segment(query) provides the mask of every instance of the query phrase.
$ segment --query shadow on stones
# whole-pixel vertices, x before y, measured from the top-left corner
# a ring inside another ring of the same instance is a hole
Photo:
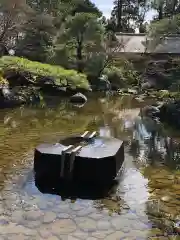
[[[116,186],[117,186],[117,182],[118,181],[114,180],[110,183],[102,184],[87,182],[82,182],[84,183],[78,182],[72,182],[58,179],[48,178],[44,176],[44,177],[39,178],[35,177],[35,185],[40,192],[44,194],[49,194],[58,195],[65,199],[67,198],[70,199],[74,200],[78,198],[92,200],[96,200],[101,199],[108,196],[111,190]]]

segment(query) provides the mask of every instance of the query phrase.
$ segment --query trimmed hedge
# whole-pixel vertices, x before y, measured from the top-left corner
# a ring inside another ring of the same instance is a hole
[[[77,71],[73,70],[67,70],[59,66],[51,65],[29,60],[24,58],[21,58],[13,56],[4,56],[0,58],[0,70],[6,75],[9,71],[13,71],[17,73],[29,73],[32,77],[35,84],[38,78],[45,78],[50,77],[54,79],[56,85],[59,86],[67,86],[72,89],[80,88],[89,90],[88,89],[90,88],[89,83],[85,74],[79,74]]]

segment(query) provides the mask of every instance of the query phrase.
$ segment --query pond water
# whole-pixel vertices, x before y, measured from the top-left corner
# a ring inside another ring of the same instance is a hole
[[[156,141],[155,146],[141,139],[137,142],[132,141],[134,133],[131,127],[133,119],[138,115],[140,106],[148,103],[138,103],[130,97],[111,98],[93,98],[82,108],[74,107],[64,102],[55,107],[33,108],[21,108],[13,110],[0,110],[0,135],[1,139],[0,146],[1,155],[0,160],[0,240],[10,239],[17,240],[26,239],[35,240],[47,239],[52,240],[60,239],[65,240],[88,240],[103,239],[107,240],[136,239],[159,239],[163,240],[172,239],[180,239],[178,235],[173,228],[173,223],[180,218],[180,190],[179,149],[178,138],[170,139],[169,150],[167,155],[164,139],[161,135]],[[33,158],[34,148],[41,142],[57,142],[60,138],[74,134],[81,134],[86,130],[96,130],[103,136],[112,136],[125,140],[125,160],[123,168],[118,177],[118,183],[111,191],[108,196],[102,199],[66,199],[61,196],[41,193],[35,186],[33,175]]]

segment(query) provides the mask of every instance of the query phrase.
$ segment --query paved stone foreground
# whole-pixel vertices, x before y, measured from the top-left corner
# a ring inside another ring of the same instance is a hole
[[[104,199],[97,201],[76,199],[75,203],[69,200],[62,201],[60,196],[54,196],[46,194],[41,194],[35,187],[33,181],[29,181],[25,188],[17,189],[13,183],[17,181],[17,176],[13,176],[6,180],[5,184],[3,183],[4,188],[1,192],[0,201],[0,240],[39,240],[43,239],[52,240],[96,240],[100,239],[107,240],[133,240],[138,239],[167,240],[169,239],[176,240],[180,239],[174,235],[170,236],[166,236],[166,232],[163,228],[159,229],[156,223],[147,213],[147,202],[150,196],[148,187],[149,181],[143,177],[139,170],[138,171],[131,160],[126,167],[119,185],[119,190],[118,195],[124,200]],[[170,180],[164,182],[157,179],[157,172],[155,172],[156,182],[160,182],[168,184],[172,181],[172,177],[165,178]],[[175,206],[171,211],[180,211],[176,208],[180,202],[176,201]],[[167,176],[167,172],[163,171],[164,176]],[[176,183],[176,196],[178,187]]]
[[[24,211],[16,210],[13,212],[11,217],[1,217],[0,222],[0,239],[4,240],[5,239],[45,239],[52,240],[59,239],[66,240],[86,239],[90,240],[101,239],[109,240],[124,239],[150,239],[147,237],[151,237],[153,239],[169,239],[163,236],[163,232],[157,228],[149,229],[148,222],[144,223],[138,219],[136,215],[131,213],[125,214],[120,217],[116,216],[111,217],[103,213],[95,213],[93,208],[80,209],[71,211],[71,214],[68,215],[67,210],[68,205],[64,202],[60,207],[59,212],[37,210],[35,211]]]

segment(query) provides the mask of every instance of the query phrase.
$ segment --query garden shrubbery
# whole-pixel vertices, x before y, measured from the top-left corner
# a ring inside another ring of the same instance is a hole
[[[5,56],[1,58],[0,59],[0,70],[1,68],[4,76],[8,76],[8,73],[11,72],[17,73],[21,75],[26,74],[30,74],[32,79],[31,79],[34,84],[38,83],[39,78],[40,79],[42,80],[48,78],[52,78],[54,81],[55,85],[62,87],[60,86],[66,86],[72,89],[79,88],[85,89],[89,90],[89,84],[87,78],[85,74],[81,74],[74,70],[67,70],[59,66],[51,65],[28,60],[24,58],[15,57],[9,56]]]

